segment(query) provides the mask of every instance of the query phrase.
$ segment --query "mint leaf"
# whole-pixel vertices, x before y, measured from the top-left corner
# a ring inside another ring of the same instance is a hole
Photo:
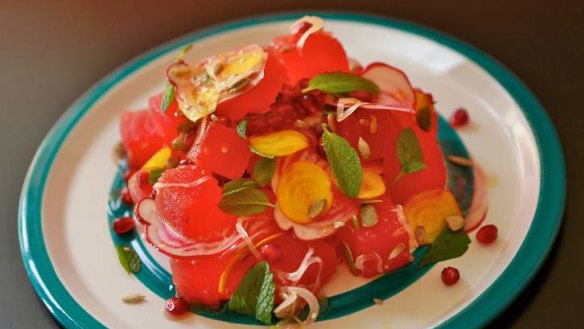
[[[174,101],[175,97],[175,93],[174,86],[169,82],[167,82],[161,102],[161,111],[165,114],[167,110],[171,103]]]
[[[275,287],[273,275],[267,262],[260,262],[251,269],[240,282],[237,288],[232,295],[232,297],[228,304],[228,309],[231,311],[254,316],[259,321],[266,324],[271,324],[272,320],[272,312],[274,308],[275,298]]]
[[[150,185],[153,185],[158,181],[162,174],[165,170],[165,168],[157,168],[151,170],[149,176],[148,181]]]
[[[423,152],[413,129],[408,127],[403,130],[398,137],[397,146],[397,156],[402,167],[401,171],[395,179],[394,182],[400,179],[403,175],[416,172],[426,168],[425,164],[423,162]]]
[[[338,94],[361,90],[374,94],[378,94],[380,90],[378,86],[370,80],[364,78],[350,73],[335,72],[331,73],[324,73],[314,76],[309,82],[308,87],[303,90],[303,93],[315,90],[319,90],[326,93],[334,94]]]
[[[116,246],[116,250],[118,257],[120,263],[127,273],[138,273],[141,268],[141,262],[139,257],[135,251],[131,247],[127,246]]]
[[[275,159],[266,158],[262,156],[257,162],[254,167],[253,171],[252,176],[257,183],[262,187],[269,183],[273,176],[276,168],[276,163]]]
[[[193,45],[192,44],[188,44],[190,45],[185,46],[181,51],[178,56],[177,56],[175,61],[178,62],[184,60],[184,58],[186,55],[191,49]]]
[[[247,139],[247,135],[246,134],[248,119],[243,119],[238,123],[236,127],[236,131],[241,138],[246,139]]]
[[[250,179],[237,179],[228,182],[224,185],[222,191],[222,195],[225,196],[231,195],[247,189],[253,189],[258,187],[258,184],[254,181]]]
[[[218,205],[220,209],[226,213],[239,216],[243,216],[265,212],[266,207],[275,207],[269,201],[269,200],[265,193],[257,189],[253,188],[251,189],[246,189],[227,195],[223,196]]]
[[[435,240],[429,251],[421,261],[420,266],[421,267],[441,261],[459,257],[463,255],[466,252],[471,241],[464,230],[452,231],[447,227],[445,227]]]
[[[340,136],[325,129],[323,136],[323,144],[328,161],[337,180],[340,188],[346,195],[352,198],[357,196],[360,190],[362,182],[362,169],[358,154],[351,146],[347,140]]]

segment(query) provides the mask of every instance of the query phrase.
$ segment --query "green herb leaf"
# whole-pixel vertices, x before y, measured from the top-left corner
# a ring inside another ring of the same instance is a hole
[[[262,156],[257,162],[254,167],[253,171],[252,176],[257,183],[261,186],[265,186],[269,182],[270,182],[274,174],[276,166],[276,162],[275,159],[266,158]]]
[[[397,146],[397,155],[402,167],[401,171],[395,179],[394,182],[400,179],[403,175],[416,172],[426,168],[425,164],[423,162],[423,152],[413,129],[408,127],[403,130],[398,137]]]
[[[471,241],[464,230],[452,231],[447,227],[445,227],[433,243],[429,251],[421,261],[420,266],[421,267],[441,261],[454,258],[460,257],[466,252]]]
[[[423,131],[428,132],[431,130],[432,120],[432,113],[429,107],[425,107],[416,112],[416,121],[418,125]]]
[[[309,82],[308,87],[303,90],[303,93],[315,90],[319,90],[326,93],[334,94],[338,94],[361,90],[374,94],[378,94],[380,90],[378,86],[370,80],[364,78],[350,73],[335,72],[331,73],[324,73],[314,76]]]
[[[232,297],[228,304],[228,310],[235,312],[254,316],[257,320],[268,325],[272,323],[272,313],[274,308],[275,298],[275,285],[273,275],[267,262],[260,262],[251,269],[240,282],[237,288],[232,295]]]
[[[257,189],[245,189],[238,192],[223,196],[218,205],[221,210],[229,214],[240,216],[262,213],[268,207],[274,207],[274,205],[270,203],[268,198],[265,193]]]
[[[276,157],[272,155],[268,155],[263,153],[255,148],[251,145],[249,145],[249,148],[251,152],[262,157],[272,159]]]
[[[171,103],[174,101],[175,97],[175,92],[174,87],[169,81],[166,85],[163,96],[161,102],[161,111],[165,114],[167,110]]]
[[[141,268],[141,261],[139,257],[135,251],[131,247],[127,246],[116,246],[116,250],[118,255],[119,262],[126,271],[128,273],[138,273]]]
[[[360,190],[362,182],[362,169],[358,154],[351,146],[347,140],[340,136],[325,129],[323,136],[323,143],[327,159],[338,182],[340,189],[348,196],[352,198],[356,197]]]
[[[184,47],[176,58],[176,62],[182,61],[186,55],[192,48],[192,46],[194,45],[190,44]]]
[[[258,184],[254,181],[250,179],[245,179],[241,178],[243,179],[238,179],[230,181],[224,184],[222,191],[222,195],[225,196],[231,195],[247,189],[254,189],[258,187]]]
[[[243,119],[238,123],[236,127],[236,131],[241,138],[246,139],[247,139],[247,135],[246,134],[248,119]]]
[[[152,170],[151,169],[148,180],[150,185],[153,185],[158,181],[162,174],[165,170],[165,168],[157,168]]]

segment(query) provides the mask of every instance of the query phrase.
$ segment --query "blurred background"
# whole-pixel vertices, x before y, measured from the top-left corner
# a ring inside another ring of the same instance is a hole
[[[505,0],[403,0],[399,1],[343,0],[214,1],[16,1],[0,0],[0,149],[2,153],[0,164],[0,210],[0,328],[58,328],[35,295],[22,266],[16,232],[18,200],[25,173],[37,147],[55,122],[71,103],[98,80],[123,63],[159,44],[202,27],[250,16],[285,11],[312,10],[336,10],[364,12],[407,20],[450,34],[488,53],[517,75],[536,95],[543,104],[557,129],[564,148],[568,170],[568,198],[563,227],[558,240],[543,268],[526,290],[490,327],[495,328],[574,328],[582,325],[581,302],[584,297],[584,266],[580,233],[584,234],[584,174],[584,147],[580,144],[584,139],[582,99],[584,92],[584,1]]]

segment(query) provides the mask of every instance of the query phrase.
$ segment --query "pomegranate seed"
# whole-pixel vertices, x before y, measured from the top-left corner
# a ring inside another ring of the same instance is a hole
[[[262,115],[254,115],[249,118],[247,124],[246,131],[248,135],[259,134],[268,130],[269,128],[269,123],[267,119]]]
[[[458,108],[451,117],[450,120],[450,125],[455,128],[458,128],[463,126],[467,124],[469,120],[469,116],[467,111],[463,108]]]
[[[460,276],[459,272],[456,268],[452,267],[447,267],[442,270],[441,275],[442,280],[445,284],[449,286],[453,285],[460,280]]]
[[[167,314],[174,316],[178,316],[186,314],[188,312],[189,308],[188,304],[183,298],[179,297],[173,297],[168,299],[165,303],[165,304],[164,308]]]
[[[269,263],[273,263],[277,262],[281,259],[282,255],[282,251],[281,250],[277,245],[269,244],[262,247],[261,246],[260,252],[266,259]]]
[[[131,217],[123,217],[116,219],[113,223],[113,230],[117,233],[115,234],[121,235],[125,234],[131,231],[135,228],[135,223],[133,218]]]
[[[476,237],[479,242],[483,244],[490,244],[494,242],[497,238],[498,236],[498,229],[495,225],[489,224],[491,225],[486,225],[480,228],[476,234]]]
[[[133,204],[133,201],[130,193],[127,187],[126,187],[122,189],[120,196],[120,200],[125,204],[129,205]]]

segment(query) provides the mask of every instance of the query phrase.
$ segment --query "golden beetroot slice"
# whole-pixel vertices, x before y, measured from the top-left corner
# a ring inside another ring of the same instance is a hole
[[[299,161],[294,163],[284,171],[278,183],[276,193],[277,201],[279,208],[286,217],[297,223],[306,223],[310,222],[319,215],[324,213],[331,207],[333,200],[332,186],[330,177],[327,172],[317,165],[307,161]],[[315,210],[315,206],[323,209]]]
[[[272,133],[250,137],[249,141],[253,149],[262,155],[270,157],[279,156],[286,156],[306,148],[309,145],[307,137],[303,134],[295,130],[288,129]]]
[[[404,205],[404,213],[411,227],[415,230],[419,244],[432,244],[446,224],[446,218],[450,216],[462,216],[459,207],[453,195],[447,190],[432,190],[417,194],[407,200]]]

